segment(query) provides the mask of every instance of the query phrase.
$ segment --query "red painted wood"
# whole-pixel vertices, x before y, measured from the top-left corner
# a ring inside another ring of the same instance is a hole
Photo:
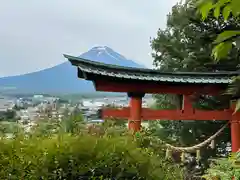
[[[192,112],[190,111],[186,112],[182,110],[159,110],[143,109],[142,114],[143,119],[146,120],[157,120],[155,119],[162,120],[229,120],[231,117],[231,113],[228,111],[206,111],[196,110]]]
[[[232,152],[238,152],[240,148],[240,112],[237,112],[233,114],[232,113],[232,117],[230,122],[231,130],[231,138]],[[234,112],[235,106],[235,104],[232,104],[232,112]]]
[[[141,127],[141,120],[142,102],[142,98],[140,97],[131,97],[130,102],[130,110],[128,126],[129,130],[133,130],[135,132],[140,131]]]
[[[117,118],[128,119],[130,115],[130,108],[115,109],[107,108],[105,109],[103,109],[102,112],[102,118]]]
[[[142,108],[141,116],[142,120],[227,120],[231,119],[232,115],[232,111],[228,110],[222,111],[207,111],[197,110],[186,112],[182,110],[154,110],[147,108]],[[117,118],[128,119],[130,116],[130,109],[128,108],[125,108],[121,109],[103,109],[102,117],[104,118],[113,117]]]
[[[183,95],[183,102],[182,111],[183,109],[184,113],[193,114],[193,110],[194,112],[192,105],[191,97],[188,95]]]
[[[97,80],[93,83],[95,84],[95,88],[97,91],[114,92],[135,92],[150,93],[155,94],[153,93],[173,94],[193,94],[197,92],[201,93],[202,94],[207,94],[212,95],[217,94],[223,90],[220,86],[214,85],[209,85],[203,86],[205,85],[199,85],[195,84],[191,85],[187,84],[188,85],[172,85],[152,83],[141,83],[130,82],[132,83],[126,82],[121,82],[107,81]]]
[[[240,148],[240,125],[238,121],[231,121],[231,140],[232,148],[232,152],[238,152],[238,151]]]

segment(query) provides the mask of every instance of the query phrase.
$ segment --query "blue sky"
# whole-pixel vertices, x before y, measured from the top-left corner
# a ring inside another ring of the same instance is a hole
[[[97,45],[106,45],[117,51],[128,58],[145,65],[150,68],[152,63],[150,44],[149,46],[149,38],[155,36],[158,28],[164,28],[166,23],[166,16],[173,6],[179,0],[152,0],[150,1],[142,0],[45,0],[8,0],[1,1],[0,12],[0,20],[1,24],[0,29],[0,57],[1,61],[0,72],[0,76],[5,76],[14,75],[36,71],[64,62],[65,60],[62,56],[63,53],[74,55],[79,55],[84,52]]]

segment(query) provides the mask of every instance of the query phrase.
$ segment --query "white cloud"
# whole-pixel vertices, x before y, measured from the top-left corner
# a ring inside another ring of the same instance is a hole
[[[109,46],[120,53],[129,58],[137,61],[150,67],[152,63],[150,52],[149,40],[150,36],[155,36],[158,28],[165,26],[166,15],[178,0],[166,0],[164,4],[162,0],[154,0],[150,1],[142,0],[122,0],[120,1],[112,0],[42,0],[10,0],[1,2],[0,11],[0,20],[1,24],[0,29],[0,57],[1,61],[0,72],[0,76],[7,75],[14,75],[34,71],[55,65],[66,60],[62,56],[63,53],[69,53],[75,55],[79,55],[97,44]]]

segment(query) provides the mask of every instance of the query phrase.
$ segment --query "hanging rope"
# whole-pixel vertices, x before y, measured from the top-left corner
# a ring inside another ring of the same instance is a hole
[[[213,140],[222,133],[224,129],[228,126],[228,123],[226,124],[214,134],[210,137],[201,143],[198,144],[191,147],[176,147],[171,145],[167,143],[165,143],[166,146],[172,150],[183,152],[192,152],[197,150],[207,145],[208,144],[210,144],[212,140]]]
[[[214,145],[212,144],[214,144],[213,140],[222,133],[224,129],[228,126],[229,123],[226,124],[214,134],[211,136],[206,140],[196,145],[189,147],[176,147],[165,142],[156,138],[154,140],[158,141],[159,143],[163,144],[168,148],[167,151],[168,155],[170,152],[168,151],[183,152],[188,152],[188,153],[196,151],[200,149],[208,144]]]

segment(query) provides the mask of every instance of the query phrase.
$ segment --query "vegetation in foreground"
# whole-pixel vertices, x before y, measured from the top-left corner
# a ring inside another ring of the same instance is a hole
[[[194,177],[187,174],[183,175],[183,168],[174,161],[165,159],[165,147],[151,140],[156,127],[151,126],[149,130],[144,130],[137,136],[127,132],[125,127],[112,121],[99,125],[93,125],[89,126],[81,121],[81,116],[78,118],[70,118],[59,122],[45,121],[41,122],[28,133],[22,131],[22,129],[16,126],[12,127],[13,138],[6,138],[2,132],[0,143],[1,147],[0,152],[0,178],[3,179],[94,179],[145,179],[149,180],[154,179],[172,180],[177,179],[201,179],[201,177]],[[238,161],[239,157],[235,156],[230,159],[217,159],[206,172],[205,179],[209,180],[213,178],[219,177],[227,179],[234,176],[238,179],[240,176],[240,169],[238,165]]]
[[[165,155],[162,150],[158,152],[151,148],[143,146],[141,138],[137,138],[126,132],[124,128],[105,124],[85,129],[86,125],[79,121],[67,120],[57,123],[51,126],[51,122],[46,121],[39,124],[29,133],[23,133],[19,128],[12,139],[2,137],[0,141],[0,179],[29,179],[33,180],[46,179],[132,179],[163,180],[181,179],[181,169],[176,165],[165,159]]]
[[[210,167],[206,172],[206,175],[202,176],[207,180],[212,180],[213,178],[217,178],[220,180],[229,180],[234,178],[234,180],[239,180],[240,178],[240,160],[238,152],[237,154],[228,158],[219,158],[213,161],[213,162]]]

